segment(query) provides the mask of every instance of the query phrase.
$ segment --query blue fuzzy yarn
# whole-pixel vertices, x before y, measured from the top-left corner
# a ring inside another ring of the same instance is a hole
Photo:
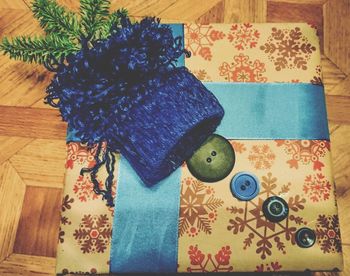
[[[59,108],[62,117],[84,142],[91,144],[102,141],[106,141],[110,148],[117,149],[119,146],[118,139],[123,133],[118,127],[119,123],[126,117],[132,105],[141,100],[147,92],[149,87],[158,87],[164,80],[163,73],[171,71],[176,61],[184,52],[181,43],[181,37],[173,38],[172,32],[169,26],[161,25],[158,19],[152,18],[145,18],[141,22],[133,24],[125,17],[121,21],[122,27],[113,29],[109,39],[95,43],[90,50],[83,39],[83,49],[75,55],[68,57],[67,64],[60,64],[56,70],[57,72],[52,82],[47,89],[46,101],[52,106]]]
[[[47,89],[46,102],[60,110],[62,117],[81,139],[81,141],[91,145],[98,143],[107,142],[107,150],[100,161],[100,156],[96,156],[97,165],[93,168],[82,170],[82,173],[89,172],[95,185],[95,192],[104,196],[110,206],[114,204],[111,194],[114,158],[111,152],[119,151],[126,157],[145,183],[152,185],[168,175],[190,156],[205,138],[213,132],[223,116],[223,109],[213,95],[184,67],[176,68],[175,64],[178,58],[185,53],[180,37],[174,38],[169,26],[161,25],[159,19],[146,18],[138,23],[131,24],[129,18],[125,17],[121,19],[121,28],[113,28],[108,39],[94,43],[91,48],[82,38],[82,50],[75,55],[69,56],[66,61],[55,68],[56,74]],[[107,190],[100,190],[96,178],[97,169],[104,164],[106,165],[109,175],[105,185]],[[155,103],[163,108],[155,108]]]

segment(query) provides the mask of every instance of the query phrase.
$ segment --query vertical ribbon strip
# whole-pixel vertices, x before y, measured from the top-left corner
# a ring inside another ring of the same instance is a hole
[[[181,168],[179,168],[168,177],[151,187],[145,185],[124,157],[120,157],[117,190],[111,249],[110,268],[111,272],[177,272],[178,223],[179,213]],[[183,36],[183,24],[170,24],[174,37]],[[177,66],[184,66],[184,55],[177,61]]]

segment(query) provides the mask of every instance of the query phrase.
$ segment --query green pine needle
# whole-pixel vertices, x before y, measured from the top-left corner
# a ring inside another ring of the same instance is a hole
[[[63,35],[78,39],[80,38],[79,20],[76,14],[72,12],[68,11],[63,7],[57,4],[55,0],[35,0],[32,5],[32,9],[34,16],[40,23],[41,27],[45,30],[47,34],[52,34],[58,36]]]
[[[113,26],[119,26],[121,17],[123,16],[127,16],[128,13],[126,9],[121,9],[117,11],[110,14],[106,21],[100,26],[100,38],[103,39],[107,38],[110,34],[110,32]]]
[[[108,19],[109,14],[110,0],[81,0],[80,3],[81,28],[81,33],[90,40],[100,39],[99,38],[101,30],[101,26],[105,25]]]
[[[49,63],[54,59],[58,61],[63,58],[64,58],[70,54],[73,54],[79,51],[79,47],[71,42],[68,38],[56,36],[49,35],[45,37],[31,37],[21,36],[13,38],[11,42],[7,37],[3,39],[0,45],[0,50],[9,55],[11,59],[21,60],[25,62],[36,62],[41,64]]]
[[[80,16],[72,12],[57,4],[55,0],[33,0],[32,9],[35,18],[37,18],[41,26],[46,31],[47,37],[30,37],[22,36],[16,37],[11,40],[4,38],[0,45],[0,49],[4,54],[8,54],[11,58],[29,62],[44,63],[49,64],[55,60],[60,61],[69,55],[78,52],[81,48],[80,41],[82,37],[86,38],[91,46],[96,40],[108,38],[112,27],[120,25],[120,20],[122,16],[127,15],[127,10],[123,9],[117,11],[111,14],[109,12],[110,0],[80,0]]]

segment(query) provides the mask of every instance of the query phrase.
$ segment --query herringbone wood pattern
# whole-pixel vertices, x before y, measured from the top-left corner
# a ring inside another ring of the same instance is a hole
[[[57,237],[59,225],[59,214],[64,174],[65,144],[66,123],[61,122],[57,111],[43,104],[44,91],[52,76],[41,66],[25,64],[11,60],[7,57],[1,55],[0,62],[0,228],[0,275],[53,275],[54,271]],[[350,275],[350,194],[349,190],[350,164],[350,24],[350,0],[163,0],[112,0],[112,8],[127,7],[131,15],[139,18],[148,15],[160,16],[164,22],[185,22],[194,21],[203,23],[224,22],[309,22],[317,27],[322,43],[322,64],[327,96],[327,103],[332,144],[332,152],[345,260],[345,271],[339,275]],[[38,34],[42,32],[29,11],[30,0],[0,0],[0,37],[11,35],[28,34]],[[60,0],[59,2],[75,10],[79,8],[78,0]]]

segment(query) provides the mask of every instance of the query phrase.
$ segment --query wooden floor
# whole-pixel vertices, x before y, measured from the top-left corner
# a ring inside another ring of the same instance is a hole
[[[56,245],[59,223],[59,213],[64,174],[65,142],[66,125],[60,119],[57,111],[43,104],[44,91],[52,76],[41,66],[23,64],[1,56],[0,61],[0,244],[0,275],[54,275]],[[203,23],[215,22],[309,22],[316,26],[321,37],[323,59],[322,63],[326,90],[334,169],[345,260],[345,270],[338,275],[350,275],[350,112],[350,0],[178,0],[112,0],[113,8],[126,7],[133,16],[157,15],[165,22],[184,22],[195,21]],[[33,19],[29,9],[30,0],[0,0],[0,36],[41,33],[38,23]],[[60,2],[74,9],[78,8],[79,0],[61,0]]]

